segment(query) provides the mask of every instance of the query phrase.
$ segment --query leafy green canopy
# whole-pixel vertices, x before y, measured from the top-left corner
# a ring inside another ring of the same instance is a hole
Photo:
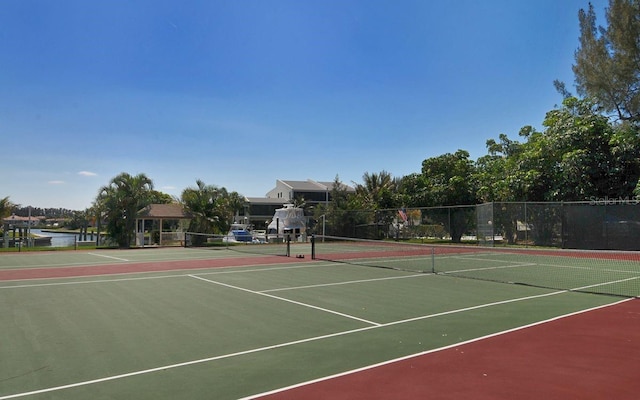
[[[575,54],[575,63],[573,67],[579,95],[595,98],[597,103],[605,111],[615,113],[619,120],[631,122],[635,124],[640,123],[640,0],[610,0],[606,13],[607,27],[597,27],[593,5],[589,4],[588,10],[579,10],[580,33],[580,46]]]
[[[520,136],[527,140],[523,143],[507,139],[507,135],[500,135],[500,141],[490,140],[486,143],[490,154],[479,159],[477,165],[478,196],[484,201],[585,201],[595,197],[631,197],[640,176],[640,165],[637,157],[640,143],[636,130],[629,125],[615,126],[610,123],[607,117],[599,114],[593,100],[568,97],[563,101],[563,107],[548,112],[543,123],[545,130],[540,133],[528,125],[520,130]]]
[[[11,212],[14,207],[14,205],[10,200],[9,196],[0,199],[0,219],[3,218],[10,216]]]
[[[151,203],[153,188],[153,182],[144,174],[140,174],[133,176],[127,173],[121,173],[112,179],[108,185],[101,188],[98,196],[96,200],[96,207],[100,212],[107,223],[106,230],[109,236],[115,240],[119,247],[129,247],[134,237],[137,211]]]
[[[225,233],[229,230],[231,222],[236,211],[242,209],[244,203],[243,198],[236,192],[229,192],[224,187],[220,188],[214,185],[208,185],[200,180],[196,180],[196,187],[190,187],[184,190],[181,195],[181,201],[186,210],[190,212],[193,216],[189,228],[190,232],[209,233]]]

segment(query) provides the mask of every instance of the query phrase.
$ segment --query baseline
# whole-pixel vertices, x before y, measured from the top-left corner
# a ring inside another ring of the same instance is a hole
[[[372,325],[361,328],[344,331],[267,346],[233,353],[172,364],[94,379],[63,385],[25,392],[1,396],[0,400],[6,400],[34,395],[59,391],[84,386],[163,371],[235,357],[265,351],[333,338],[370,330],[383,328],[416,321],[434,318],[446,315],[451,315],[479,309],[491,307],[517,302],[524,301],[567,293],[567,290],[562,290],[538,295],[528,296],[495,302],[432,314],[382,324]],[[449,348],[460,344],[459,343],[441,348]],[[427,351],[426,353],[437,351],[438,349]],[[416,357],[416,354],[404,358]],[[248,398],[257,398],[254,396]]]
[[[427,398],[450,399],[466,398],[499,400],[516,398],[526,400],[548,399],[561,400],[569,398],[592,399],[613,398],[635,400],[640,387],[635,365],[636,361],[632,355],[640,351],[640,332],[632,326],[638,324],[640,300],[626,299],[617,302],[576,312],[467,341],[322,378],[246,397],[239,400],[263,399],[267,400],[322,399],[345,400],[355,398],[378,400],[393,398]],[[624,340],[610,341],[613,336]]]

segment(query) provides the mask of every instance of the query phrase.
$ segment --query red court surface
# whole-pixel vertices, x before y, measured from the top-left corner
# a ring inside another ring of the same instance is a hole
[[[602,308],[451,348],[299,387],[263,397],[264,400],[323,399],[341,400],[368,399],[472,399],[476,400],[491,399],[547,400],[562,399],[598,399],[635,400],[640,398],[640,300],[636,299]]]

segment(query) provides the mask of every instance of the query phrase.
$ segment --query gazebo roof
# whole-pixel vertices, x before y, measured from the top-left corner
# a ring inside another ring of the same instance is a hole
[[[193,218],[192,215],[185,211],[181,205],[173,203],[175,204],[151,204],[137,212],[137,218],[162,219],[189,219]]]
[[[9,224],[25,226],[30,224],[32,225],[39,222],[43,219],[42,217],[34,216],[27,217],[17,216],[14,214],[1,220],[5,224]]]

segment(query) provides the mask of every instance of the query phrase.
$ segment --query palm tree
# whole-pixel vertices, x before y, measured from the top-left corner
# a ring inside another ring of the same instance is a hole
[[[388,209],[397,206],[396,201],[396,181],[389,172],[383,170],[379,173],[370,173],[366,172],[363,176],[363,184],[356,184],[356,194],[366,208],[375,210],[382,209]]]
[[[219,189],[215,186],[206,184],[201,180],[196,180],[196,187],[189,187],[183,190],[181,197],[181,201],[185,209],[189,211],[193,216],[188,231],[200,233],[216,233],[218,220],[220,216],[216,214],[215,205]]]
[[[104,213],[107,224],[107,233],[118,243],[119,247],[129,247],[134,237],[136,217],[137,211],[149,204],[149,195],[153,189],[153,182],[144,174],[140,174],[133,176],[127,173],[122,173],[112,179],[108,185],[101,188],[98,196],[96,200],[96,206]]]
[[[196,180],[196,187],[190,187],[184,190],[181,195],[181,201],[183,205],[194,217],[191,221],[189,231],[200,233],[227,233],[236,211],[242,209],[245,200],[236,192],[229,193],[225,187],[220,188],[214,185],[207,185],[201,180]]]
[[[374,237],[378,238],[381,233],[388,234],[388,232],[380,232],[378,228],[383,227],[388,228],[392,222],[396,214],[395,209],[400,205],[398,199],[400,198],[397,190],[399,181],[394,179],[390,173],[384,170],[379,173],[370,173],[366,172],[363,176],[363,184],[356,184],[356,197],[364,209],[375,211],[370,217],[369,223],[373,223],[375,227],[375,232]]]
[[[2,230],[2,235],[8,235],[4,225],[2,222],[3,219],[11,215],[11,213],[15,205],[10,201],[8,195],[7,197],[0,199],[0,230]],[[6,242],[7,238],[5,236],[3,239],[3,246],[7,246]]]
[[[9,200],[9,196],[6,197],[1,199],[0,200],[0,219],[3,219],[11,215],[12,209],[16,206]]]

